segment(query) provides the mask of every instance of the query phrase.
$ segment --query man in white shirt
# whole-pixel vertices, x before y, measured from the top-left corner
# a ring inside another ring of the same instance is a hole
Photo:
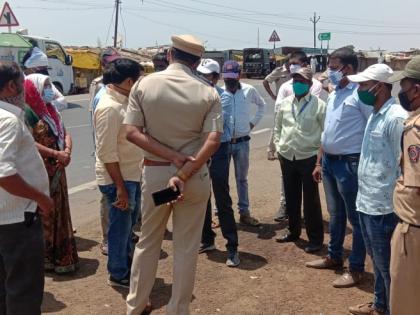
[[[41,307],[44,284],[44,244],[42,226],[37,211],[48,211],[54,206],[49,196],[49,186],[48,177],[42,160],[37,150],[32,136],[23,121],[24,90],[23,85],[23,74],[16,63],[0,62],[0,207],[0,314],[41,314]]]
[[[231,140],[230,156],[234,162],[236,180],[238,197],[238,205],[240,216],[240,222],[245,225],[254,226],[259,226],[260,224],[257,220],[250,215],[248,192],[248,181],[247,179],[249,167],[249,150],[250,132],[259,122],[263,116],[264,112],[265,101],[253,86],[240,82],[240,67],[238,63],[234,61],[225,61],[223,68],[223,77],[225,84],[224,91],[221,96],[221,102],[223,107],[232,107],[231,123],[230,126],[232,131]],[[255,116],[251,119],[251,104],[258,107]]]

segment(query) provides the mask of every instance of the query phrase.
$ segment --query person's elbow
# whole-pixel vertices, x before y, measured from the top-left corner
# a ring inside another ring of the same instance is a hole
[[[223,133],[219,132],[213,132],[209,134],[208,141],[207,140],[208,145],[211,149],[211,151],[216,152],[220,146]]]
[[[135,139],[136,139],[139,133],[139,131],[137,127],[130,125],[125,125],[126,133],[126,138],[129,142],[134,143],[135,143]]]

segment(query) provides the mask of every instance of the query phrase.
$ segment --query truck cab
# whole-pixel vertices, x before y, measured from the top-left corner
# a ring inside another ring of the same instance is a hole
[[[272,71],[273,65],[271,61],[270,51],[269,49],[255,48],[246,48],[243,52],[243,71],[247,78],[256,77],[264,77]]]
[[[73,88],[74,82],[74,78],[72,66],[73,61],[71,56],[67,54],[65,50],[59,42],[48,38],[37,37],[35,36],[23,35],[24,38],[28,40],[31,44],[35,45],[40,49],[47,55],[49,64],[48,69],[51,80],[54,84],[57,89],[65,95],[69,94]]]

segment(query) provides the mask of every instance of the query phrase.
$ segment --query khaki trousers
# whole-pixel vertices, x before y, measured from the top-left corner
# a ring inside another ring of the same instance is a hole
[[[151,194],[166,187],[170,178],[176,173],[176,168],[169,166],[145,166],[143,170],[142,195],[142,207],[143,223],[140,235],[140,239],[135,249],[131,271],[130,290],[127,300],[127,315],[139,315],[145,307],[154,284],[159,260],[162,242],[169,217],[172,212],[173,230],[173,276],[172,295],[167,308],[167,315],[189,315],[189,305],[191,301],[195,278],[198,253],[207,204],[210,194],[209,172],[206,166],[199,171],[187,182],[184,191],[184,200],[170,206],[164,205],[155,207]]]
[[[391,267],[390,265],[391,277],[390,306],[392,315],[409,315],[420,314],[420,295],[419,291],[420,285],[420,228],[412,227],[405,223],[399,223],[395,229],[391,243]]]

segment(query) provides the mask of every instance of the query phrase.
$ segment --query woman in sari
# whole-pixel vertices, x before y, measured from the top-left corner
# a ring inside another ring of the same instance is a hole
[[[49,77],[41,74],[31,74],[25,78],[25,100],[30,109],[26,110],[27,123],[30,125],[36,143],[42,157],[49,177],[50,185],[50,195],[54,202],[54,209],[48,213],[41,213],[43,223],[45,246],[45,269],[51,271],[61,274],[71,272],[76,270],[78,263],[78,258],[72,225],[69,204],[65,167],[69,165],[71,157],[72,142],[70,135],[66,133],[61,117],[56,109],[51,103],[53,95]]]

